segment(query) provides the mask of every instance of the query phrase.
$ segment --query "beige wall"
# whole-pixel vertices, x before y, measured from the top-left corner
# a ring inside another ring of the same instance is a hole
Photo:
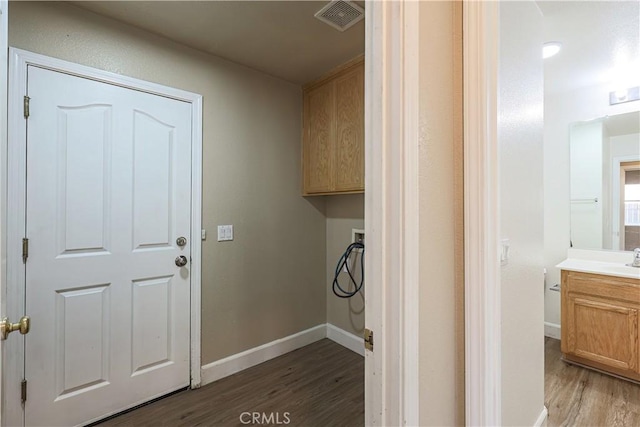
[[[326,207],[327,225],[326,232],[327,240],[326,244],[327,256],[327,322],[359,337],[364,333],[364,292],[365,284],[362,292],[349,299],[345,299],[335,296],[332,290],[332,286],[336,265],[341,256],[351,241],[352,229],[364,229],[364,195],[359,194],[355,195],[326,196]],[[341,285],[346,287],[349,283],[347,273],[342,273],[339,278]],[[356,281],[360,279],[359,268],[354,272]]]
[[[323,198],[304,198],[300,196],[301,91],[298,86],[174,43],[168,40],[66,4],[54,3],[14,2],[10,5],[10,45],[16,47],[102,69],[198,93],[204,95],[203,184],[203,226],[209,233],[203,245],[202,307],[202,360],[204,364],[326,322],[326,227]],[[217,224],[233,224],[235,241],[216,243]]]
[[[419,136],[419,220],[420,252],[419,337],[420,426],[464,425],[464,388],[464,357],[459,343],[464,343],[460,328],[462,301],[458,286],[463,285],[456,273],[460,264],[456,263],[456,252],[461,247],[455,244],[462,230],[458,228],[460,213],[458,180],[460,167],[461,129],[461,57],[462,47],[461,30],[462,18],[460,5],[453,2],[420,2],[420,25]]]

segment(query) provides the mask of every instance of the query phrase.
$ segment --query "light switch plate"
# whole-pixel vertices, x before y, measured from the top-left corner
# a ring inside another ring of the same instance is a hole
[[[203,229],[201,231],[201,240],[206,240],[206,231],[207,230]]]
[[[510,246],[509,239],[502,239],[501,242],[501,246],[500,257],[501,265],[504,266],[508,264],[509,256],[509,248]]]
[[[217,227],[218,237],[217,241],[232,241],[233,239],[233,225],[220,225]]]

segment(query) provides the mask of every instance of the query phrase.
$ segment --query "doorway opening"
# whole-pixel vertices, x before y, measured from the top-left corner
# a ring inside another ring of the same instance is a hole
[[[626,323],[604,326],[608,318],[614,319],[617,302],[593,296],[586,286],[579,291],[568,276],[578,274],[564,260],[581,260],[616,263],[623,267],[633,259],[628,245],[635,236],[635,200],[634,187],[625,188],[625,179],[635,182],[637,172],[632,171],[640,158],[640,108],[637,102],[622,102],[614,95],[622,90],[639,84],[637,54],[639,47],[640,9],[636,2],[591,2],[578,5],[572,2],[540,1],[539,5],[543,14],[544,42],[562,46],[555,55],[544,59],[544,198],[545,336],[545,403],[549,409],[549,425],[592,423],[596,420],[612,419],[614,408],[624,405],[632,413],[640,407],[640,401],[627,397],[638,387],[624,380],[564,362],[583,356],[587,359],[602,362],[601,373],[614,370],[628,362],[634,365],[633,356],[626,356],[628,348],[634,347],[627,338],[613,340],[617,343],[607,350],[597,347],[604,342],[598,331],[602,327],[608,337],[626,330]],[[608,280],[618,280],[617,276],[597,275],[589,276],[603,284]],[[606,401],[599,398],[605,389],[612,390]],[[585,316],[593,316],[589,327]],[[580,389],[580,396],[570,391]]]
[[[624,162],[620,164],[620,182],[621,202],[619,209],[624,212],[620,219],[621,223],[624,228],[620,233],[622,241],[620,245],[622,250],[631,252],[640,247],[640,161]]]

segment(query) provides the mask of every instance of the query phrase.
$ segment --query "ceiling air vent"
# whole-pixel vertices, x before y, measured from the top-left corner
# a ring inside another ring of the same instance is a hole
[[[315,17],[340,31],[344,31],[351,27],[364,18],[364,10],[359,6],[349,1],[339,0],[333,0],[325,6],[314,15]]]

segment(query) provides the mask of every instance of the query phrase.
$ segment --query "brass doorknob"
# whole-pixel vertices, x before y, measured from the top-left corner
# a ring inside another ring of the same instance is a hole
[[[175,261],[176,266],[181,267],[187,265],[188,261],[186,257],[182,255],[176,258]]]
[[[18,331],[23,335],[28,333],[30,329],[30,318],[27,316],[23,316],[18,323],[11,323],[5,316],[0,322],[0,340],[6,340],[9,334],[14,331]]]

